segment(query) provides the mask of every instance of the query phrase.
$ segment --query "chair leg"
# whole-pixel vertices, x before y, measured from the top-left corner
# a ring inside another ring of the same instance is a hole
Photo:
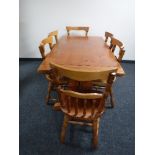
[[[69,117],[66,115],[65,114],[64,119],[61,131],[61,135],[60,139],[61,143],[64,143],[65,139],[66,129],[67,129]]]
[[[48,92],[46,98],[46,103],[47,105],[51,97],[50,95],[52,90],[52,82],[49,81],[48,84]]]
[[[98,136],[99,122],[99,117],[98,119],[93,121],[93,147],[96,148],[98,144]]]
[[[111,86],[110,91],[110,100],[111,106],[113,109],[115,104],[114,100],[112,88]]]

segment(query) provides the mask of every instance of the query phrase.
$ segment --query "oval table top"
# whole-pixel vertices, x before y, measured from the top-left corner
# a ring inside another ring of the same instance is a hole
[[[117,68],[117,75],[120,76],[125,75],[125,73],[122,67],[114,55],[105,43],[102,37],[94,36],[85,37],[75,36],[63,36],[54,47],[50,53],[48,54],[39,67],[38,70],[39,73],[46,73],[51,69],[50,65],[52,65],[64,68],[75,71],[90,72],[94,72],[103,71],[108,69]]]

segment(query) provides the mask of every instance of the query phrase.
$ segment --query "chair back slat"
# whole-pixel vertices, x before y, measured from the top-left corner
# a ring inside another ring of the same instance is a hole
[[[91,115],[94,116],[95,108],[96,100],[94,99],[93,98],[92,103]]]
[[[75,116],[77,116],[78,112],[78,107],[79,99],[77,97],[75,100],[75,106],[74,104],[75,108]]]
[[[68,36],[70,36],[70,31],[75,30],[81,30],[85,31],[85,35],[87,38],[88,35],[89,27],[77,26],[79,27],[67,26],[66,27],[66,28]]]
[[[87,99],[84,99],[83,104],[83,113],[82,118],[84,118],[86,114],[87,106]]]

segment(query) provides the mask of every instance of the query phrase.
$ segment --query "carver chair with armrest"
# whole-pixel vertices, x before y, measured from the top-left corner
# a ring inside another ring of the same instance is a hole
[[[88,125],[92,127],[93,129],[93,146],[96,148],[98,144],[98,137],[99,123],[101,115],[105,112],[105,102],[109,94],[109,91],[112,85],[114,79],[116,75],[116,70],[112,70],[110,71],[106,71],[109,73],[108,76],[103,77],[106,78],[103,80],[107,80],[107,86],[106,84],[105,90],[102,94],[96,93],[85,93],[77,92],[70,90],[65,90],[61,88],[59,88],[60,102],[60,106],[61,110],[64,114],[64,119],[61,132],[61,142],[64,143],[66,130],[68,123],[75,124],[84,125]],[[113,73],[110,72],[112,71]]]
[[[58,31],[52,31],[54,32],[50,32],[47,38],[43,39],[40,44],[39,47],[40,52],[43,60],[44,60],[49,53],[49,51],[48,53],[45,49],[46,44],[47,46],[48,44],[51,51],[55,45],[56,44],[58,43]],[[45,76],[48,81],[48,92],[46,98],[46,104],[49,104],[49,100],[51,99],[51,95],[52,89],[54,89],[54,91],[57,86],[59,82],[58,81],[58,77],[56,80],[56,77],[53,71],[55,69],[50,68],[52,69],[48,72],[50,73],[45,74]],[[53,36],[55,39],[55,44],[53,44]],[[54,99],[52,98],[52,100],[56,100]]]
[[[111,37],[111,43],[110,48],[113,53],[115,52],[117,46],[119,50],[119,55],[117,56],[115,56],[117,60],[119,63],[121,62],[125,52],[124,47],[122,42],[117,39],[113,37]],[[103,88],[104,90],[106,83],[103,81],[96,81],[95,80],[94,85],[99,91],[100,88],[101,92]],[[111,86],[110,90],[110,94],[109,92],[110,98],[110,107],[113,108],[115,104],[114,96],[113,94],[113,90]]]
[[[84,27],[80,26],[76,27],[70,26],[66,26],[66,28],[68,36],[70,36],[70,31],[74,31],[72,30],[76,31],[74,30],[78,31],[82,31],[80,30],[85,31],[85,37],[89,36],[88,35],[89,27]]]

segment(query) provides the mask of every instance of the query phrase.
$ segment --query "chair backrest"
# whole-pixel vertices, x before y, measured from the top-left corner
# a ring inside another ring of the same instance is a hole
[[[105,41],[107,44],[109,37],[110,39],[110,46],[109,46],[111,49],[111,40],[113,36],[113,34],[109,32],[105,32]]]
[[[117,39],[113,37],[112,38],[111,42],[112,46],[111,51],[114,52],[117,46],[119,49],[119,54],[117,58],[118,61],[121,62],[125,52],[124,47],[122,42]]]
[[[46,55],[45,52],[46,54],[45,47],[45,46],[47,43],[52,51],[53,44],[51,43],[53,43],[53,39],[52,36],[48,36],[48,37],[42,40],[39,46],[39,48],[41,55],[43,59],[47,56]]]
[[[76,27],[70,26],[66,26],[66,28],[68,36],[70,36],[70,31],[73,30],[81,30],[85,31],[85,36],[87,37],[89,29],[89,27],[81,27],[83,26]]]
[[[58,72],[59,75],[63,77],[63,76],[69,78],[73,80],[80,81],[86,81],[101,80],[106,82],[107,78],[109,75],[109,73],[114,72],[117,70],[117,67],[109,67],[104,69],[100,71],[99,69],[99,71],[95,70],[89,70],[81,71],[74,69],[69,69],[66,67],[61,66],[51,62],[50,64],[51,68],[56,68]]]
[[[54,32],[50,32],[48,36],[49,37],[50,36],[55,37],[55,41],[57,45],[58,41],[58,31],[52,31]]]
[[[107,84],[105,90],[106,91],[102,94],[94,93],[81,93],[69,90],[67,90],[59,89],[60,97],[60,102],[62,111],[67,114],[70,114],[75,117],[86,118],[88,109],[89,109],[89,113],[88,117],[92,119],[98,118],[104,111],[105,109],[105,102],[107,98],[111,87],[113,82],[116,75],[116,73],[110,73],[108,76],[107,80]]]

